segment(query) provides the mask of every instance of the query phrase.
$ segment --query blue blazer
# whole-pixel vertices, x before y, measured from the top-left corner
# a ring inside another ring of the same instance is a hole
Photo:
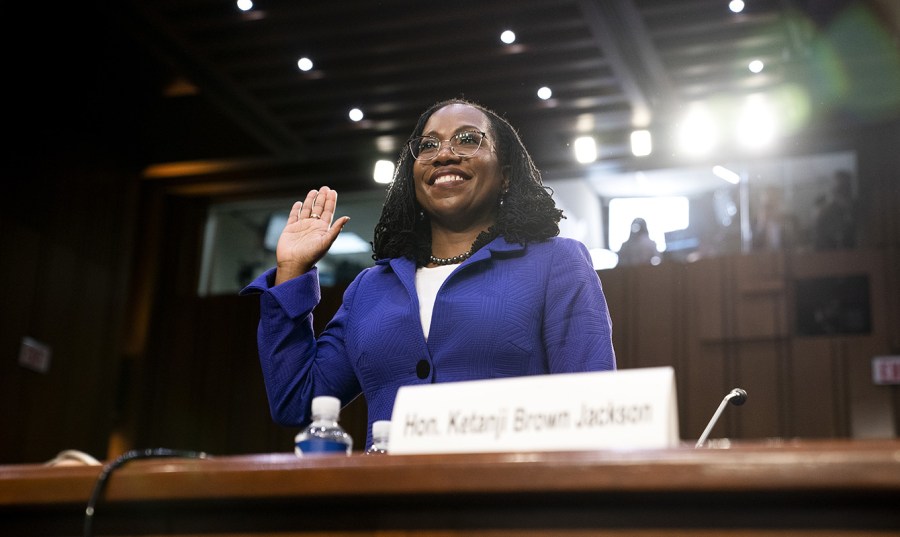
[[[437,293],[428,340],[422,330],[415,281],[416,264],[408,258],[381,260],[361,272],[347,288],[340,308],[317,339],[313,331],[312,311],[321,298],[316,270],[274,287],[274,269],[269,270],[244,289],[241,294],[259,293],[261,314],[258,329],[258,347],[271,413],[275,421],[286,426],[305,426],[310,420],[311,398],[320,395],[335,395],[345,405],[361,393],[366,397],[369,426],[376,420],[390,420],[397,389],[405,385],[557,373],[614,370],[616,366],[611,336],[611,322],[601,284],[585,245],[575,240],[559,237],[528,245],[512,244],[499,236],[455,269]],[[369,427],[367,445],[372,441]]]

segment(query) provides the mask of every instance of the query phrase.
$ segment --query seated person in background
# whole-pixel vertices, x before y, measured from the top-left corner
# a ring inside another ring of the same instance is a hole
[[[622,245],[618,253],[618,266],[627,266],[649,264],[657,265],[660,261],[660,253],[655,242],[649,237],[649,233],[646,222],[643,218],[635,218],[631,225],[631,232],[629,237]]]
[[[312,312],[321,297],[315,264],[325,255],[349,217],[335,218],[337,193],[326,186],[308,193],[304,201],[295,202],[277,246],[275,265],[241,292],[260,294],[261,317],[258,329],[258,346],[272,416],[281,425],[301,427],[310,421],[311,400],[318,395],[335,395],[345,405],[362,393],[368,406],[368,447],[373,421],[390,419],[397,390],[405,385],[556,373],[615,370],[611,322],[601,284],[586,247],[578,241],[557,237],[562,216],[516,131],[496,113],[469,101],[453,100],[435,104],[420,116],[408,145],[403,149],[374,234],[374,265],[362,271],[348,286],[339,309],[318,338],[313,332]]]

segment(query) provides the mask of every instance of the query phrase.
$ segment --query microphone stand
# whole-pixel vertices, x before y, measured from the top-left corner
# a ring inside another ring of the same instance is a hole
[[[694,447],[699,449],[705,442],[712,429],[729,401],[738,406],[742,405],[747,400],[747,392],[740,388],[735,388],[725,396]]]

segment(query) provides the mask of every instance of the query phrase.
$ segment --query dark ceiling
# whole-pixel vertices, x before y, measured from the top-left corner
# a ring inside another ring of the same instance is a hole
[[[600,163],[612,169],[667,165],[677,155],[666,137],[690,102],[710,99],[731,108],[739,96],[801,87],[811,114],[793,135],[824,140],[850,117],[861,121],[881,120],[886,106],[896,114],[896,99],[885,95],[884,68],[895,69],[897,43],[895,2],[748,0],[742,14],[731,13],[727,0],[530,0],[462,2],[415,2],[392,0],[295,1],[259,0],[250,12],[241,12],[232,0],[125,0],[110,3],[102,19],[130,40],[153,63],[132,65],[136,78],[145,78],[159,98],[134,120],[144,123],[141,149],[148,177],[180,185],[187,192],[216,195],[283,190],[321,181],[348,188],[372,188],[371,169],[376,158],[395,159],[422,109],[439,100],[463,95],[499,111],[517,127],[544,174],[579,174],[570,143],[578,135],[593,134],[600,143]],[[628,137],[634,127],[648,127],[654,134],[655,155],[639,161],[630,156]],[[876,91],[877,100],[836,96],[825,59],[840,67],[856,93]],[[119,63],[129,51],[112,42],[99,45]],[[313,70],[302,73],[295,62],[304,55],[314,60]],[[498,37],[508,28],[518,36],[514,45],[504,45]],[[755,75],[746,67],[753,58],[765,61],[765,70]],[[347,112],[355,106],[365,112],[363,121],[351,122]],[[542,100],[535,94],[542,85],[552,89],[552,99]],[[887,53],[868,47],[875,39],[887,40]]]

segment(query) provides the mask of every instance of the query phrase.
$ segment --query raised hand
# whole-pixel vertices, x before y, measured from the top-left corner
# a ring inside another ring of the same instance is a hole
[[[326,254],[349,218],[345,215],[332,222],[336,206],[337,192],[324,185],[318,190],[310,190],[304,201],[296,201],[292,207],[286,224],[279,238],[276,249],[277,266],[275,283],[279,284],[307,272]]]

